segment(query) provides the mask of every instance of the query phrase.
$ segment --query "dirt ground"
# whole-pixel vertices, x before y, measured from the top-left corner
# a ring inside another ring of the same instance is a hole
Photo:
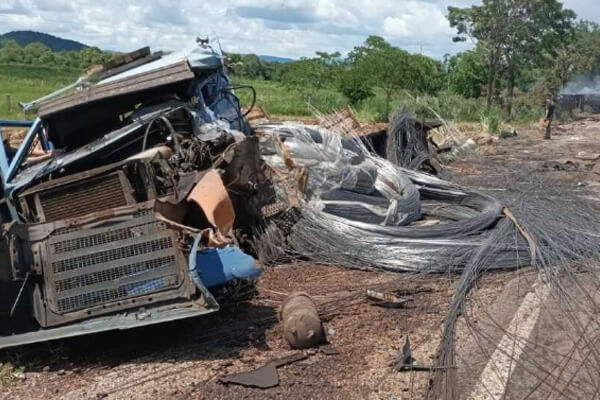
[[[289,265],[267,270],[258,283],[258,294],[250,303],[234,306],[214,316],[130,331],[108,333],[10,350],[3,357],[26,367],[23,376],[5,387],[0,395],[1,399],[98,399],[147,399],[180,398],[185,399],[274,398],[303,399],[311,398],[386,399],[421,398],[427,384],[428,374],[423,372],[396,372],[388,365],[399,357],[405,340],[409,336],[416,363],[430,366],[434,357],[445,312],[454,289],[454,278],[444,276],[412,278],[312,265]],[[328,355],[312,350],[307,351],[308,359],[278,369],[280,386],[265,390],[219,384],[217,377],[260,367],[268,361],[294,353],[283,339],[275,314],[286,293],[300,290],[313,296],[325,321],[325,327],[329,342],[340,354]],[[364,295],[366,287],[395,293],[413,300],[405,308],[386,308],[373,305]],[[480,285],[490,291],[488,298],[493,301],[495,291],[503,285],[509,273],[488,275]]]
[[[397,372],[389,365],[401,356],[406,337],[410,339],[415,364],[427,366],[433,363],[446,313],[458,277],[441,275],[424,277],[383,274],[316,265],[299,264],[267,269],[257,284],[257,294],[250,302],[232,305],[215,315],[135,330],[108,333],[25,347],[0,353],[0,362],[7,361],[25,368],[1,389],[0,399],[200,399],[261,398],[311,399],[332,398],[363,399],[421,399],[430,381],[428,372]],[[480,184],[482,174],[500,174],[511,168],[510,160],[516,160],[537,173],[559,176],[574,185],[594,185],[596,160],[576,159],[578,152],[600,153],[600,120],[593,118],[558,126],[552,141],[541,141],[541,129],[524,130],[518,137],[505,139],[496,144],[482,146],[452,163],[448,171],[458,182]],[[218,383],[219,376],[255,369],[274,359],[295,353],[284,340],[277,319],[278,307],[288,293],[302,291],[314,297],[323,318],[329,342],[338,354],[328,355],[318,350],[303,351],[309,358],[278,369],[280,384],[274,388],[263,390]],[[495,302],[516,272],[502,272],[485,275],[477,285],[473,316],[481,313]],[[364,296],[368,288],[397,294],[412,299],[404,308],[386,308],[375,305]],[[487,189],[503,190],[490,181]],[[459,330],[457,340],[463,340],[464,331]]]
[[[12,147],[18,147],[25,136],[27,132],[27,128],[22,128],[3,127],[1,130],[3,139],[7,138]]]

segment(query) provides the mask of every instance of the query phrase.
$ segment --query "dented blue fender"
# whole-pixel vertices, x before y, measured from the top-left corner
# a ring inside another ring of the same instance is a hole
[[[263,270],[257,266],[253,257],[250,256],[237,247],[233,246],[229,246],[222,248],[206,248],[198,250],[198,246],[201,238],[199,234],[195,240],[189,255],[189,269],[190,275],[193,281],[208,288],[217,287],[235,279],[251,280],[259,277]]]

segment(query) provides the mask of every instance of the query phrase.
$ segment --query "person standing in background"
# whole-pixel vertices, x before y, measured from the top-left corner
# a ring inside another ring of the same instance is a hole
[[[545,117],[543,120],[543,126],[545,127],[544,140],[551,140],[551,127],[555,114],[555,104],[551,96],[546,99],[546,110]]]

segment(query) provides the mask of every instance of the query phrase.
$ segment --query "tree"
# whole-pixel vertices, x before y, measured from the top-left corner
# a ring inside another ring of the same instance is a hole
[[[355,47],[350,53],[348,59],[355,69],[358,74],[367,82],[373,86],[378,87],[384,92],[385,98],[385,117],[389,115],[392,96],[408,86],[411,76],[409,61],[409,53],[391,45],[382,38],[378,36],[369,36],[362,46]]]
[[[0,49],[0,63],[19,63],[23,62],[23,51],[15,40],[3,40]]]
[[[544,53],[554,54],[560,43],[570,32],[576,14],[571,10],[563,9],[562,3],[556,0],[483,0],[482,5],[465,8],[449,7],[449,17],[450,25],[456,28],[458,35],[457,40],[465,40],[469,37],[476,42],[479,49],[485,54],[488,67],[488,85],[487,102],[490,107],[501,66],[503,66],[507,84],[507,93],[506,112],[510,118],[512,111],[512,101],[518,76],[523,68],[530,67],[539,60]]]
[[[332,87],[336,86],[340,52],[333,53],[317,52],[318,57],[312,58],[303,58],[297,61],[287,64],[283,73],[282,79],[286,85],[300,91],[304,97],[308,100],[316,95],[318,91],[328,87]]]
[[[443,66],[440,62],[420,54],[414,54],[409,56],[408,69],[409,67],[409,82],[407,82],[406,88],[419,93],[436,94],[442,86],[444,73],[443,70]]]
[[[491,107],[493,97],[496,91],[496,85],[500,68],[501,58],[502,43],[506,35],[504,22],[502,17],[503,11],[503,3],[507,0],[483,0],[483,5],[466,8],[448,7],[449,12],[448,17],[451,27],[456,28],[458,34],[454,39],[455,42],[470,40],[477,43],[478,50],[484,55],[488,69],[487,88],[486,96],[488,109]]]
[[[341,93],[349,100],[352,105],[356,105],[362,101],[363,101],[375,95],[370,84],[360,73],[357,69],[350,67],[346,67],[341,73],[338,87]]]
[[[573,28],[573,35],[556,50],[555,54],[545,53],[547,63],[554,66],[550,70],[551,75],[550,79],[556,87],[561,87],[567,83],[574,75],[587,75],[599,72],[600,68],[600,26],[594,22],[586,21],[581,21]]]
[[[555,55],[562,42],[567,40],[571,33],[576,15],[572,10],[564,9],[562,3],[556,0],[513,0],[509,2],[506,21],[510,27],[504,49],[504,55],[506,62],[507,95],[506,112],[508,117],[512,117],[512,106],[517,77],[523,68],[527,68],[539,62],[544,53]]]
[[[482,90],[485,86],[488,78],[488,66],[486,63],[485,56],[480,52],[476,50],[472,50],[457,54],[448,59],[448,65],[447,69],[448,77],[449,89],[467,98],[479,98],[482,94]]]

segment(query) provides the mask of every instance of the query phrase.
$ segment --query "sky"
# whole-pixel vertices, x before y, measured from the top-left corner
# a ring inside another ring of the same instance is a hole
[[[453,32],[446,18],[448,5],[463,7],[478,4],[478,0],[218,0],[214,1],[196,0],[0,0],[0,33],[16,30],[35,30],[78,41],[106,50],[129,51],[149,45],[155,50],[175,50],[190,43],[198,36],[217,38],[224,51],[296,58],[313,56],[315,51],[340,52],[344,55],[370,35],[380,35],[393,44],[414,53],[420,53],[440,59],[445,55],[465,50],[470,44],[452,42]],[[592,0],[564,0],[565,7],[575,10],[580,17],[600,23],[600,8]]]

